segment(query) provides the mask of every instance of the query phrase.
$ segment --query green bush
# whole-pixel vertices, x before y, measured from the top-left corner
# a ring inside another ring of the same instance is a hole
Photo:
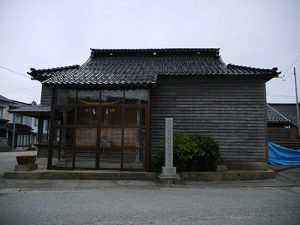
[[[151,166],[150,170],[154,172],[161,172],[161,170],[164,165],[164,151],[160,151],[160,153],[159,151],[151,161]]]
[[[184,171],[202,171],[215,170],[217,161],[220,157],[219,148],[217,144],[211,137],[198,135],[174,134],[174,164],[179,172]],[[162,150],[152,161],[152,171],[159,172],[164,164],[164,153]]]

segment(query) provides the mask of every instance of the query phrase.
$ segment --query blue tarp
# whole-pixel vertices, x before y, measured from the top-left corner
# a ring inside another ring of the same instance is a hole
[[[291,149],[283,147],[279,145],[275,144],[271,142],[268,142],[268,159],[270,164],[275,165],[300,165],[300,149],[296,150]]]

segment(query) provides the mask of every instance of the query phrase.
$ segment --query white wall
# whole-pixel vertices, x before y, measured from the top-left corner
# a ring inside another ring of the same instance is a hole
[[[9,107],[9,103],[0,101],[0,107],[4,108],[3,109],[3,115],[2,119],[7,119],[8,121],[9,117],[8,109]]]

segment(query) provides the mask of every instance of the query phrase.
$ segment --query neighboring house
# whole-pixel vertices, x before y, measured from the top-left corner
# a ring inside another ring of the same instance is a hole
[[[6,151],[10,150],[14,147],[16,149],[23,150],[27,149],[32,146],[36,143],[37,131],[37,120],[34,118],[15,113],[13,111],[18,108],[31,105],[25,103],[12,100],[6,98],[0,95],[0,108],[1,108],[0,112],[1,128],[1,138],[0,136],[1,143],[0,147],[1,151]],[[14,140],[14,146],[12,144]]]
[[[239,166],[250,167],[255,165],[259,168],[266,166],[267,158],[266,141],[267,126],[266,117],[267,109],[265,95],[265,82],[278,75],[277,68],[269,69],[262,69],[223,63],[219,53],[219,49],[124,49],[104,50],[92,49],[90,58],[82,65],[70,66],[39,70],[31,68],[31,77],[42,82],[42,104],[26,111],[27,115],[40,117],[39,137],[43,136],[44,126],[49,127],[47,122],[50,118],[50,130],[45,139],[44,145],[39,147],[39,156],[48,155],[48,169],[61,168],[91,168],[96,169],[149,170],[151,162],[158,152],[164,151],[164,128],[165,118],[170,117],[174,118],[174,132],[208,135],[214,138],[219,145],[221,154],[221,162],[232,168]]]
[[[38,157],[46,156],[45,155],[48,150],[49,130],[50,105],[26,105],[10,111],[21,115],[32,118],[32,122],[34,125],[34,131],[37,131],[37,135],[35,137],[34,141],[34,145],[38,150]]]
[[[293,125],[297,127],[297,119],[296,104],[294,103],[269,103],[269,105],[283,115],[291,121]]]
[[[11,148],[10,147],[8,144],[8,129],[9,115],[8,111],[9,109],[9,105],[11,102],[12,101],[8,99],[3,96],[0,95],[0,151],[7,151]]]
[[[296,141],[297,133],[297,128],[290,119],[285,116],[279,112],[274,108],[268,104],[267,114],[268,128],[268,139],[273,142],[280,144],[284,144],[294,142]]]
[[[268,114],[268,136],[269,140],[279,144],[281,144],[287,147],[299,148],[299,139],[297,133],[298,128],[297,127],[297,123],[296,104],[276,103],[269,103],[268,105],[269,109]]]

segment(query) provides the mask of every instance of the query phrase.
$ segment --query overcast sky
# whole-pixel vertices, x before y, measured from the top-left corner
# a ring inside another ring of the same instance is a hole
[[[23,0],[0,0],[0,94],[8,98],[26,102],[40,101],[41,84],[21,75],[27,73],[31,67],[42,69],[84,63],[90,55],[90,48],[211,48],[220,48],[220,52],[224,62],[262,68],[269,68],[278,67],[285,79],[276,78],[267,83],[267,102],[295,102],[294,78],[292,73],[293,67],[286,71],[294,62],[298,58],[294,65],[298,71],[298,87],[300,87],[300,1],[296,0],[210,0],[206,1],[186,0],[179,1],[153,0],[146,1],[140,0],[114,0],[104,1],[72,0],[68,1],[60,0]],[[1,67],[8,68],[19,73],[19,75],[6,70]]]

